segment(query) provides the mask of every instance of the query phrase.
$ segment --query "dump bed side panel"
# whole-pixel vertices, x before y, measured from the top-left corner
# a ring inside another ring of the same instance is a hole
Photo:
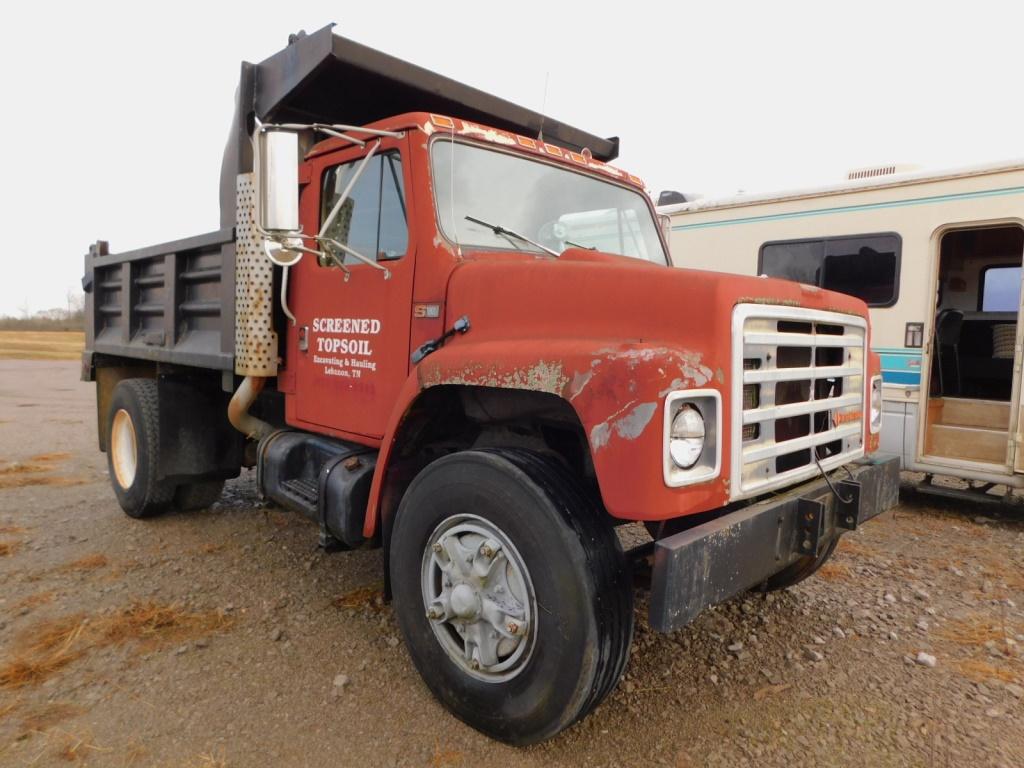
[[[96,356],[109,356],[229,371],[233,369],[234,351],[235,235],[232,227],[210,233],[120,254],[108,254],[105,242],[97,243],[86,256],[84,286],[86,294],[86,347],[84,359],[84,377],[91,378]]]

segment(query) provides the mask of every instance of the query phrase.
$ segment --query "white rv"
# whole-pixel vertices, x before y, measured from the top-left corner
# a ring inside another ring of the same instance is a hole
[[[936,172],[904,171],[898,165],[852,172],[847,182],[820,188],[662,205],[675,265],[791,279],[859,296],[872,308],[872,347],[882,358],[884,404],[881,454],[900,457],[904,469],[977,481],[974,486],[986,492],[996,486],[1024,487],[1024,419],[1021,406],[1022,338],[1020,323],[1022,257],[1024,253],[1024,160]]]

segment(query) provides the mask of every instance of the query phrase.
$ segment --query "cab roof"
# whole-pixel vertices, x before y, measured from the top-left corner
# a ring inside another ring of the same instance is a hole
[[[446,115],[417,112],[392,116],[361,127],[393,131],[418,130],[429,136],[436,133],[454,136],[500,146],[506,149],[529,155],[540,156],[547,160],[579,169],[593,171],[620,181],[629,183],[643,191],[646,186],[641,178],[597,159],[588,149],[577,151],[551,143],[546,140],[541,140]],[[304,156],[307,160],[351,145],[351,140],[339,137],[329,137],[315,144]],[[357,131],[352,131],[357,137],[366,138]]]

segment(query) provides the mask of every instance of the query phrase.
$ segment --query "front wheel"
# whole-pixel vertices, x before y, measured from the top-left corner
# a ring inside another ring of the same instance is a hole
[[[401,502],[391,538],[389,564],[396,615],[413,661],[431,691],[456,716],[491,737],[521,746],[552,736],[586,715],[614,688],[625,666],[633,629],[632,586],[622,548],[604,514],[581,485],[558,461],[522,449],[458,452],[433,462],[414,480]]]
[[[839,540],[837,536],[816,556],[808,556],[801,558],[786,568],[770,577],[756,589],[763,592],[776,591],[793,586],[805,580],[815,574],[832,556],[836,549]]]

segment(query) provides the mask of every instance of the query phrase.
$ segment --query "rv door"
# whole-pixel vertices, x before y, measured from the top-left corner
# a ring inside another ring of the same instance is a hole
[[[1011,432],[1011,444],[1013,469],[1014,473],[1024,473],[1024,401],[1021,396],[1024,391],[1024,365],[1022,365],[1022,333],[1024,329],[1021,324],[1022,308],[1018,303],[1015,344],[1014,343],[1013,387],[1011,402],[1015,407]],[[1019,293],[1024,304],[1024,288]],[[1021,269],[1021,278],[1024,279],[1024,269]]]

